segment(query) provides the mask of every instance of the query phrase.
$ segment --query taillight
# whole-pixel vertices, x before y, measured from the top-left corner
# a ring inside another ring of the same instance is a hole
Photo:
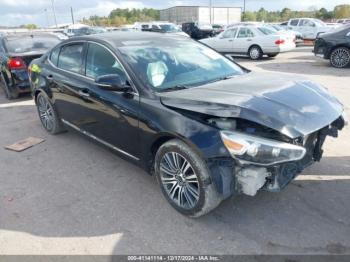
[[[8,65],[9,69],[26,69],[26,65],[22,58],[18,57],[14,58],[10,58],[8,61]]]
[[[276,45],[280,45],[285,43],[285,40],[283,39],[278,39],[280,40],[276,40],[275,43]]]

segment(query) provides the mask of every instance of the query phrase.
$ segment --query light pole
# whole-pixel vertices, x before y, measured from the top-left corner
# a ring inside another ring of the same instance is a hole
[[[50,25],[49,24],[48,11],[46,8],[44,9],[46,20],[46,24],[48,29]]]
[[[57,25],[56,12],[55,14],[54,0],[51,0],[53,15],[54,15],[54,19],[56,28],[59,27]]]
[[[243,13],[243,21],[245,21],[246,5],[246,0],[244,0],[244,4]]]
[[[209,6],[210,20],[210,24],[212,24],[212,0],[209,0]]]

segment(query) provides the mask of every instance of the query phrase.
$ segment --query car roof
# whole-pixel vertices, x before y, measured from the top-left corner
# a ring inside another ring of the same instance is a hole
[[[176,38],[184,40],[188,38],[180,35],[161,33],[133,31],[115,31],[113,32],[109,32],[100,34],[85,36],[75,37],[65,41],[62,43],[67,43],[77,41],[88,41],[105,42],[116,48],[122,47],[127,45],[127,42],[134,41],[142,42],[143,41],[151,41],[155,39],[155,38],[160,39],[172,39]]]

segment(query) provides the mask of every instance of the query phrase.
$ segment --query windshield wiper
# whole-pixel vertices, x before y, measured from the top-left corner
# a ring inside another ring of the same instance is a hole
[[[173,87],[172,87],[162,90],[158,91],[161,92],[168,92],[182,90],[190,88],[188,87],[190,86],[182,85],[178,85]]]

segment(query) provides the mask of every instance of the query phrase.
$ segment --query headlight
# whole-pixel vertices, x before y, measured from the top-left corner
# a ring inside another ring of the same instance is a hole
[[[228,150],[231,154],[233,158],[247,162],[265,166],[270,165],[292,161],[300,160],[305,156],[306,152],[305,148],[287,143],[277,141],[248,135],[242,133],[226,131],[221,131],[221,137],[223,142]]]

